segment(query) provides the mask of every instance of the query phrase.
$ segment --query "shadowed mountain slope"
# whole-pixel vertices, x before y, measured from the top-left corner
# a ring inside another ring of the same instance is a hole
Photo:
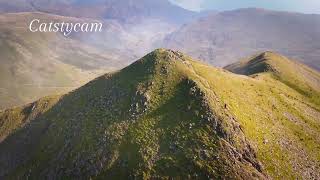
[[[60,97],[45,98],[24,107],[0,112],[0,132],[2,140],[0,144],[0,176],[6,178],[71,178],[82,177],[98,179],[133,178],[197,178],[239,179],[292,178],[319,178],[320,139],[319,106],[305,96],[283,82],[268,76],[257,78],[233,74],[225,70],[214,68],[198,62],[178,52],[162,49],[158,49],[120,71],[102,76],[80,88]]]

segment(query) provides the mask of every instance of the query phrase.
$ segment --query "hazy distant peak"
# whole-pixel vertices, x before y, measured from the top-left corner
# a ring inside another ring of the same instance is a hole
[[[23,0],[17,0],[8,2],[7,0],[0,0],[0,12],[14,12],[35,11],[39,11],[43,12],[56,14],[60,15],[80,17],[99,18],[105,18],[116,19],[122,21],[137,21],[142,18],[153,18],[162,19],[169,22],[178,23],[182,23],[193,17],[195,14],[195,12],[190,11],[173,4],[166,0],[152,0],[154,1],[146,0],[95,0],[91,1],[83,0],[51,0],[53,1],[45,0],[33,0],[29,1]]]

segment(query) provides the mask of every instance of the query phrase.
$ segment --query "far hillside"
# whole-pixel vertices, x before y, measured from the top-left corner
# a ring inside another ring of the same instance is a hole
[[[38,18],[45,22],[49,22],[53,20],[60,21],[83,21],[80,19],[58,16],[41,13],[12,13],[0,15],[0,75],[0,109],[6,108],[31,102],[43,96],[59,93],[64,93],[80,86],[86,82],[93,79],[103,71],[103,72],[119,68],[123,66],[113,53],[100,50],[79,40],[65,37],[60,33],[33,33],[28,30],[28,23],[34,18]]]
[[[294,59],[316,69],[320,70],[320,15],[312,14],[305,14],[290,12],[273,11],[262,9],[249,8],[223,12],[206,16],[183,26],[175,32],[167,36],[163,44],[164,47],[180,50],[191,55],[195,58],[201,59],[213,65],[222,67],[239,60],[239,58],[246,58],[254,54],[270,50],[276,52],[283,54],[290,58]]]

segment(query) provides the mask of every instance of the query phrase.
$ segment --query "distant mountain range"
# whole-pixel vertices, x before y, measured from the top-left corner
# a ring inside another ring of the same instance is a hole
[[[163,20],[174,23],[180,23],[185,22],[194,16],[196,13],[187,10],[173,4],[166,0],[96,0],[91,1],[85,0],[13,0],[15,1],[0,0],[0,12],[14,12],[37,11],[67,16],[107,19],[115,19],[124,22],[130,22],[134,23],[144,18],[154,18]]]
[[[173,179],[320,179],[320,138],[320,108],[320,73],[276,53],[266,52],[244,61],[228,66],[228,70],[245,75],[234,74],[224,69],[215,68],[196,61],[179,52],[163,49],[158,49],[120,71],[104,75],[90,82],[84,86],[65,95],[46,97],[25,106],[0,112],[0,179],[72,179],[76,178],[93,179]]]
[[[220,66],[224,66],[236,61],[240,57],[245,58],[259,52],[271,50],[281,53],[306,64],[316,69],[320,70],[320,15],[312,15],[286,12],[282,12],[251,8],[249,9],[242,9],[214,14],[208,16],[184,25],[180,29],[166,37],[162,46],[180,50],[189,54],[196,58],[202,59],[211,64]]]

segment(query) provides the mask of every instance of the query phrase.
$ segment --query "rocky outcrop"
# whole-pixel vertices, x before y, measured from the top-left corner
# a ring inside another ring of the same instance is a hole
[[[252,174],[253,174],[261,179],[267,178],[265,174],[263,174],[263,167],[261,163],[257,160],[256,153],[249,141],[246,139],[243,131],[240,124],[237,121],[234,115],[224,108],[225,105],[218,101],[215,105],[210,104],[209,99],[206,94],[207,93],[215,94],[212,92],[206,92],[202,90],[196,82],[190,79],[187,79],[186,82],[190,88],[189,93],[190,96],[196,99],[200,102],[200,109],[197,113],[197,115],[200,119],[202,123],[209,124],[210,126],[219,138],[219,143],[222,149],[220,155],[229,160],[225,162],[232,162],[242,167],[241,169],[234,169],[234,173],[238,175],[242,178],[252,178]],[[221,111],[219,113],[213,106],[220,106]],[[202,151],[202,156],[205,156],[206,151]],[[214,99],[218,99],[216,96]]]

